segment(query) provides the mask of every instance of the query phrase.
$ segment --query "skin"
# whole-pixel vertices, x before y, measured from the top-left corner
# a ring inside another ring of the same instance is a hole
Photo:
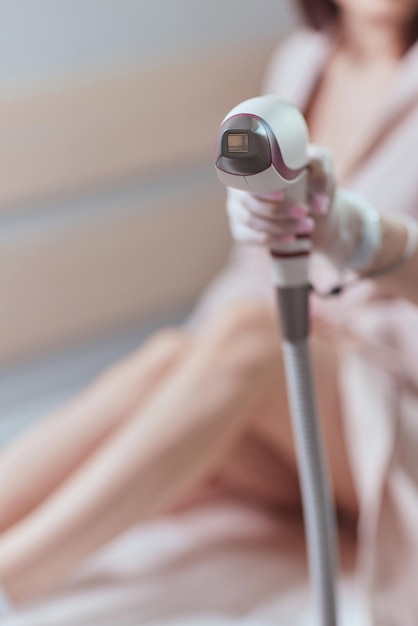
[[[291,429],[286,403],[281,353],[275,314],[264,305],[243,301],[209,319],[200,333],[192,337],[178,330],[163,331],[133,355],[116,365],[69,405],[31,430],[0,455],[0,580],[15,603],[24,603],[59,586],[84,558],[133,525],[184,506],[190,506],[204,494],[208,483],[220,485],[266,506],[300,512],[300,502]],[[367,129],[377,113],[381,97],[390,84],[402,53],[403,27],[417,4],[400,0],[340,0],[344,10],[340,44],[306,112],[314,141],[328,145],[334,154],[338,172],[344,180],[363,149],[363,132],[354,134],[362,141],[351,140],[350,126],[354,118],[360,129]],[[337,381],[339,344],[315,338],[313,348],[320,405],[335,495],[339,507],[355,520],[358,508],[341,422]],[[385,288],[418,300],[412,274],[418,270],[418,255],[395,276],[386,278]],[[376,265],[400,254],[406,237],[401,226],[384,221],[384,247]],[[350,104],[339,94],[342,88],[350,92]],[[368,107],[352,108],[360,98]]]
[[[276,392],[285,385],[275,315],[262,305],[243,302],[219,314],[207,325],[204,335],[192,338],[179,334],[157,336],[136,355],[110,372],[81,398],[58,415],[58,430],[52,436],[56,457],[49,460],[45,441],[55,420],[46,423],[41,437],[37,428],[7,452],[1,463],[3,491],[0,495],[4,509],[9,509],[8,526],[0,541],[0,569],[2,582],[15,603],[25,602],[51,589],[85,557],[124,530],[141,521],[158,516],[198,498],[208,479],[216,480],[236,493],[251,497],[260,504],[294,510],[300,507],[293,446],[284,393]],[[338,500],[350,505],[346,478],[348,469],[341,454],[342,439],[339,422],[334,419],[336,394],[326,393],[323,406],[329,440],[333,442],[333,473]],[[318,371],[326,378],[321,385],[333,387],[335,366],[325,346],[318,346],[316,353]],[[23,456],[29,453],[33,459],[41,455],[42,463],[35,465],[18,490],[8,491],[7,486],[14,479]],[[129,399],[125,405],[109,411],[107,420],[102,420],[104,400],[111,384],[113,389],[110,400],[116,403],[122,389]],[[80,462],[79,439],[88,414],[88,442]],[[86,399],[98,410],[85,413]],[[38,504],[33,502],[32,485],[37,486]],[[143,384],[145,374],[151,382],[151,390]],[[32,497],[30,512],[27,504]]]
[[[336,4],[344,10],[348,18],[363,22],[366,21],[373,26],[388,27],[393,33],[394,29],[402,30],[411,18],[416,14],[417,6],[416,0],[336,0]]]

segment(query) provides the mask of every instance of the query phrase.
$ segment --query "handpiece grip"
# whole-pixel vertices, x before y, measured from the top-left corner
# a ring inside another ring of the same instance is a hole
[[[285,192],[284,206],[287,207],[297,204],[307,204],[307,194],[308,172],[306,170],[297,181],[287,185],[282,190],[278,189],[274,192],[262,194],[256,194],[258,198],[273,202],[277,201],[277,194],[281,191]],[[301,235],[296,237],[294,241],[288,242],[278,245],[271,249],[272,256],[277,259],[283,259],[307,255],[311,252],[312,244],[310,237],[305,235]]]

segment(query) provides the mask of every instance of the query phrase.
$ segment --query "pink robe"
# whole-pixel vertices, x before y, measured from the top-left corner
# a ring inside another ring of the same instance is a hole
[[[313,301],[314,314],[347,338],[347,347],[341,359],[340,390],[348,447],[360,500],[359,575],[363,588],[367,590],[375,626],[417,626],[418,619],[418,308],[404,299],[373,300],[373,285],[365,281],[363,285],[332,301]],[[395,87],[382,104],[381,116],[372,139],[344,185],[363,195],[382,212],[402,211],[418,218],[418,43],[403,58]],[[333,48],[332,40],[324,35],[303,30],[290,37],[274,56],[268,72],[267,91],[295,104],[304,111]],[[205,295],[196,313],[196,321],[222,303],[241,296],[271,298],[267,254],[257,249],[236,249],[229,265]],[[323,278],[317,268],[313,277]]]

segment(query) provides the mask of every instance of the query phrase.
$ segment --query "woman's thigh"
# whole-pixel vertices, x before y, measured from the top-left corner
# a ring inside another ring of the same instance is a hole
[[[348,452],[342,417],[338,384],[339,367],[338,346],[314,337],[311,341],[311,347],[317,402],[332,484],[337,505],[341,511],[355,518],[358,513],[358,504]],[[288,406],[284,369],[278,334],[274,338],[276,331],[272,328],[272,345],[275,344],[278,357],[275,365],[276,381],[269,391],[264,411],[255,417],[253,427],[255,432],[266,442],[273,447],[290,469],[297,473],[297,460],[290,415]]]
[[[275,491],[278,502],[291,505],[299,503],[300,499],[297,479],[297,461],[289,412],[279,329],[276,311],[267,305],[242,302],[230,307],[214,321],[222,330],[225,348],[233,353],[238,351],[240,342],[244,344],[250,327],[254,343],[252,350],[242,351],[243,359],[251,357],[254,376],[258,380],[262,394],[258,407],[241,438],[237,443],[234,452],[225,462],[224,470],[236,485],[245,485],[256,492],[273,495]],[[310,341],[319,411],[335,498],[340,509],[353,517],[357,516],[358,504],[348,455],[339,399],[338,384],[339,359],[336,345],[327,343],[316,336]],[[277,485],[272,482],[273,466],[277,472]],[[273,463],[272,451],[277,458]]]
[[[72,472],[124,423],[132,410],[136,410],[189,351],[190,339],[181,330],[167,329],[158,333],[145,343],[143,347],[110,368],[81,394],[53,415],[41,421],[14,442],[0,454],[0,532],[14,524],[41,502]]]

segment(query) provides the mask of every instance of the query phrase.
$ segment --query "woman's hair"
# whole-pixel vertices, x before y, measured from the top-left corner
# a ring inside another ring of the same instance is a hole
[[[299,4],[300,4],[308,22],[313,28],[320,30],[324,28],[334,21],[338,16],[340,10],[337,4],[332,0],[299,0]]]
[[[340,13],[340,8],[334,0],[298,0],[300,5],[309,25],[317,30],[322,30],[337,20]],[[408,47],[417,41],[418,41],[418,10],[415,18],[411,19],[409,32],[406,36]]]

